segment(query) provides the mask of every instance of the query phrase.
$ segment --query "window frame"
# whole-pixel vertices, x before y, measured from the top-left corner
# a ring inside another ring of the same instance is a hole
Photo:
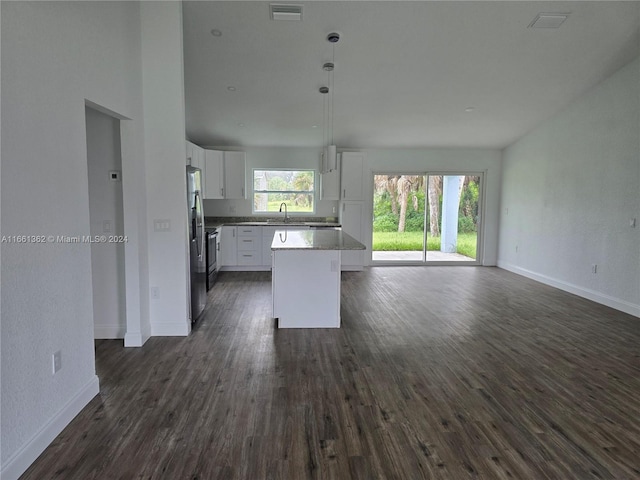
[[[291,194],[309,194],[313,195],[312,210],[304,212],[287,210],[288,216],[307,216],[316,214],[318,197],[316,195],[318,183],[318,171],[313,168],[286,168],[256,167],[252,169],[251,187],[252,189],[251,196],[252,214],[259,216],[272,216],[280,213],[277,211],[264,211],[256,210],[255,197],[256,193]],[[313,190],[257,190],[255,187],[256,171],[279,172],[311,172],[313,175]]]

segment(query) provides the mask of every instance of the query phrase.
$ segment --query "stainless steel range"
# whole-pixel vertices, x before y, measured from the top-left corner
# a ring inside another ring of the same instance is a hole
[[[206,285],[207,291],[211,289],[216,279],[218,267],[217,262],[219,247],[218,237],[219,233],[218,229],[214,228],[207,228],[206,258],[207,270],[207,278]]]

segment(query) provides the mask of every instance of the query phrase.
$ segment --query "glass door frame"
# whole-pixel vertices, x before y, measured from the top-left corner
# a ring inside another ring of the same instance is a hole
[[[423,251],[422,260],[374,260],[373,239],[373,214],[371,217],[371,251],[370,266],[475,266],[482,265],[484,238],[484,224],[485,206],[486,202],[484,193],[486,177],[486,170],[475,171],[471,170],[456,171],[444,170],[413,171],[400,169],[392,171],[372,171],[371,180],[371,184],[374,185],[376,175],[400,175],[425,176],[424,220],[423,235]],[[476,238],[476,258],[472,261],[462,261],[428,260],[427,242],[428,224],[427,226],[428,203],[428,184],[429,176],[475,176],[479,177],[478,192],[478,214]],[[373,208],[373,196],[370,200]]]

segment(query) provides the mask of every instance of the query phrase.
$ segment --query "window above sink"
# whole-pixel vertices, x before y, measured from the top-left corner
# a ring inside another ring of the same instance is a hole
[[[253,199],[252,210],[254,214],[265,214],[282,213],[280,207],[282,203],[286,204],[288,214],[314,214],[316,209],[315,186],[316,175],[314,170],[306,169],[298,170],[276,169],[253,169]]]

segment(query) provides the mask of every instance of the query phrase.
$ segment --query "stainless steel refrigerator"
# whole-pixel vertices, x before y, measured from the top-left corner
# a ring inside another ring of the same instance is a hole
[[[207,272],[205,246],[205,237],[204,218],[201,188],[201,179],[202,173],[200,169],[191,166],[187,166],[187,204],[189,224],[190,277],[191,307],[191,321],[195,322],[204,309],[206,302],[206,282]]]

